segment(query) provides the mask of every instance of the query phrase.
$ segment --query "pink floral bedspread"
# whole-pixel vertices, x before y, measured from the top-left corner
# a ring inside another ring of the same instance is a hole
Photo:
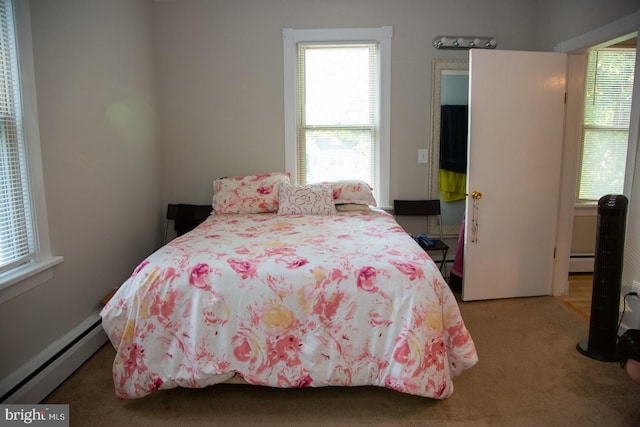
[[[193,231],[172,241],[142,262],[102,311],[103,326],[117,352],[112,371],[117,398],[138,398],[156,390],[182,387],[197,388],[223,382],[237,374],[249,383],[277,387],[302,387],[374,385],[437,399],[447,398],[453,391],[452,379],[477,362],[475,347],[461,317],[457,303],[434,262],[386,212],[375,210],[340,213],[336,215],[279,216],[275,214],[213,215]]]

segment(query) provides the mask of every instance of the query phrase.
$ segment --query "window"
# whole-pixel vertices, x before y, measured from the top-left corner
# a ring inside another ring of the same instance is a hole
[[[304,183],[354,178],[365,180],[376,189],[377,139],[377,43],[353,45],[339,44],[328,45],[308,44],[298,44],[297,51],[298,62],[297,73],[297,154],[297,181]]]
[[[42,283],[51,277],[50,267],[62,261],[61,257],[51,257],[48,231],[36,111],[35,90],[29,22],[28,1],[0,0],[0,303]]]
[[[635,49],[605,48],[589,52],[588,58],[585,94],[585,106],[582,141],[582,156],[578,197],[579,202],[594,201],[607,194],[619,194],[623,192],[633,86],[635,62]]]
[[[379,205],[388,206],[389,136],[390,27],[370,29],[310,30],[283,29],[285,56],[285,112],[286,166],[298,184],[343,179],[362,179],[373,187]]]
[[[0,273],[31,260],[36,252],[30,203],[31,199],[27,171],[27,163],[22,125],[19,79],[15,35],[13,26],[11,2],[5,0],[0,3],[0,31],[2,35],[0,39]]]

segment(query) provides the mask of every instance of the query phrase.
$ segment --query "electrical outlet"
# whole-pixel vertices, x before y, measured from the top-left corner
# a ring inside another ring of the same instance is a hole
[[[632,286],[632,292],[636,292],[637,293],[637,297],[640,298],[640,282],[638,281],[633,281]]]

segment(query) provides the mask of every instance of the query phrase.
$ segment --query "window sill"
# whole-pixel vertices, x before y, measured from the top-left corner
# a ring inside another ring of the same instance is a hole
[[[0,305],[42,284],[53,277],[52,267],[62,262],[64,257],[58,256],[53,256],[40,260],[31,262],[27,264],[0,275]]]

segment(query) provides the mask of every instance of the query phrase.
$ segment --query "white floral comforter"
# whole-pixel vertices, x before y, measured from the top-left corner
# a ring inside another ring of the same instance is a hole
[[[248,383],[279,387],[301,387],[374,385],[437,399],[447,398],[453,391],[452,378],[478,362],[474,344],[463,322],[456,301],[435,264],[386,212],[375,210],[340,213],[336,215],[279,216],[275,214],[213,215],[193,231],[173,241],[144,260],[102,310],[103,326],[117,352],[112,372],[118,399],[142,397],[158,389],[206,387],[239,375]]]

